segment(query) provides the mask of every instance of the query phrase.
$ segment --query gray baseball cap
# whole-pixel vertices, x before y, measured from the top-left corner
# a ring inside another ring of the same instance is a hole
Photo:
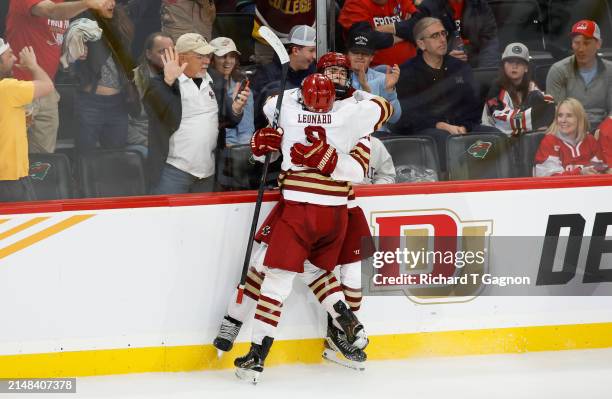
[[[502,61],[505,61],[507,59],[512,59],[512,58],[524,60],[525,62],[529,63],[529,50],[524,44],[517,42],[507,45],[503,53],[502,57]]]

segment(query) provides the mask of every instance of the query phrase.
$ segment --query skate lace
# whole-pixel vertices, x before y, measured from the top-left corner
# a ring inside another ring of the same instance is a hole
[[[349,343],[344,334],[338,336],[337,342],[335,344],[339,345],[341,350],[346,353],[351,353],[355,351],[356,349],[354,346]]]
[[[240,328],[236,325],[226,320],[224,320],[221,325],[218,337],[232,341],[235,339],[239,332]]]

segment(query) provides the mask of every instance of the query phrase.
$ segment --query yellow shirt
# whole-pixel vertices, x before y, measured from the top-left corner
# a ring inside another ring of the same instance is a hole
[[[2,79],[0,82],[0,180],[16,180],[29,175],[28,143],[27,138],[25,106],[33,101],[34,91],[34,84],[30,81],[21,81],[13,79]]]

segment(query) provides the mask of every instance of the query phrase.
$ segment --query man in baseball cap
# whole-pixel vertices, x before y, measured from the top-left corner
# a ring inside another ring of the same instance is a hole
[[[602,121],[612,113],[612,63],[600,57],[598,52],[602,45],[601,33],[598,24],[591,20],[579,20],[573,26],[570,33],[573,55],[555,63],[551,68],[548,74],[546,84],[546,91],[554,97],[554,101],[558,103],[569,97],[575,98],[582,103],[588,115],[591,131],[597,130]]]

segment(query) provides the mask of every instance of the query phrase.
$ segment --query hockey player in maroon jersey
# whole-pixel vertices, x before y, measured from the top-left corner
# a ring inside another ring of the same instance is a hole
[[[284,130],[280,148],[284,155],[283,168],[286,172],[282,183],[283,209],[270,234],[269,246],[264,257],[265,278],[262,282],[254,322],[251,349],[248,354],[235,360],[238,376],[256,381],[263,368],[264,361],[271,346],[282,310],[282,303],[290,292],[292,281],[296,274],[304,271],[304,262],[308,259],[317,267],[330,271],[336,266],[345,236],[348,216],[346,206],[350,189],[349,181],[360,182],[367,172],[369,156],[369,134],[388,119],[391,112],[390,105],[380,98],[334,102],[335,90],[330,80],[316,73],[305,80],[301,90],[290,90],[285,93],[279,124]],[[367,343],[367,338],[360,323],[342,300],[334,300],[342,295],[337,283],[327,280],[334,286],[322,303],[338,328],[346,334],[348,342],[362,349]],[[272,141],[276,130],[265,128],[255,133],[252,144],[255,156],[263,155],[278,145]],[[274,97],[263,109],[271,120],[274,110]],[[322,123],[318,125],[309,124],[315,120]]]
[[[603,158],[598,141],[588,132],[589,124],[585,110],[579,101],[573,98],[569,98],[564,100],[558,105],[554,122],[541,142],[535,157],[535,176],[582,175],[592,175],[607,172],[608,166],[603,162]]]

